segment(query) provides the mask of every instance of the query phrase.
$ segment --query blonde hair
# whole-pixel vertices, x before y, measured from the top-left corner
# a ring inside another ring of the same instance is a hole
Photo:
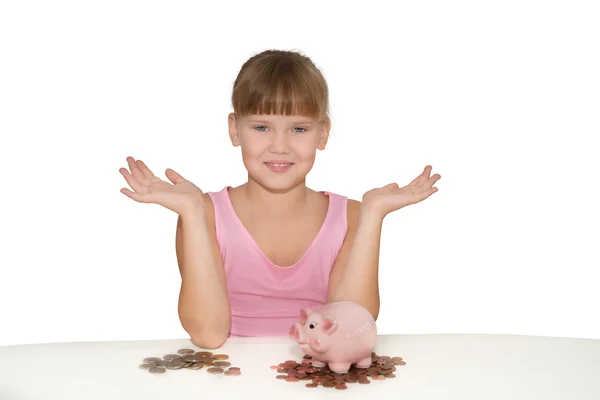
[[[329,120],[329,96],[327,84],[322,74],[309,57],[295,51],[275,50],[266,50],[251,57],[243,64],[233,85],[232,98],[232,104],[234,112],[237,116],[244,116],[254,114],[300,115],[312,118],[320,122]]]

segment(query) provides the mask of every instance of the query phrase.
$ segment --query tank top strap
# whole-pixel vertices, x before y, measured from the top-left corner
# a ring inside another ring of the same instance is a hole
[[[327,191],[319,191],[329,197],[329,214],[326,222],[327,226],[323,227],[328,229],[337,228],[342,228],[345,233],[347,225],[347,209],[348,197]]]

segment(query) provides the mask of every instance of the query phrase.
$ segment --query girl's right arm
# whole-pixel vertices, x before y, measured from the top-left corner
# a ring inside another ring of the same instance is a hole
[[[191,208],[180,214],[178,218],[176,233],[176,254],[182,280],[178,306],[179,317],[183,328],[190,336],[193,343],[198,347],[214,349],[220,347],[227,339],[231,325],[231,313],[222,259],[215,235],[214,210],[210,197],[204,193],[205,205]]]

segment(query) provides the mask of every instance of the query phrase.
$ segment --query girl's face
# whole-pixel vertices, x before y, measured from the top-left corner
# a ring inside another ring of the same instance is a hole
[[[229,133],[233,145],[241,147],[243,161],[251,179],[258,181],[262,185],[274,190],[285,190],[303,182],[306,176],[312,168],[316,155],[316,150],[324,150],[329,136],[329,124],[300,116],[268,115],[251,115],[240,118],[231,113],[229,117]]]

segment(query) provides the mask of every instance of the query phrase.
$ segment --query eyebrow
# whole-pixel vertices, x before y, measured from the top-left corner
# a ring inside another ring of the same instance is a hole
[[[292,121],[292,124],[295,125],[313,125],[316,123],[315,122],[308,120],[295,120],[297,121]],[[270,124],[270,122],[264,120],[258,119],[250,119],[249,121],[253,123],[259,123],[266,124]]]

